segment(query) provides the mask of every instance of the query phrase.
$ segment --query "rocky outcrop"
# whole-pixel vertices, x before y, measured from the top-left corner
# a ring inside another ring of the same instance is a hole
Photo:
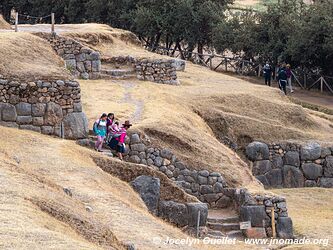
[[[311,142],[302,145],[295,143],[283,143],[267,144],[260,142],[251,142],[246,149],[246,156],[252,163],[252,172],[263,185],[268,188],[279,188],[283,187],[287,188],[308,187],[332,187],[333,179],[333,147],[322,147],[318,142]]]

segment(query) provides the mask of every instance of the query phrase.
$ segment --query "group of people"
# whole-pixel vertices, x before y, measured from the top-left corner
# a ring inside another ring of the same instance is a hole
[[[107,114],[103,113],[100,118],[96,120],[93,126],[93,133],[97,136],[97,140],[95,144],[95,150],[102,153],[102,148],[105,141],[111,149],[116,151],[120,160],[123,160],[123,155],[125,151],[125,139],[127,134],[127,130],[133,125],[128,120],[123,123],[122,126],[119,126],[119,122],[115,120],[115,115],[112,113]]]
[[[279,85],[280,90],[284,92],[285,95],[287,95],[287,86],[288,84],[291,93],[295,92],[293,91],[291,81],[292,73],[290,64],[287,64],[283,63],[278,67],[277,74],[277,78],[276,78]],[[273,70],[272,66],[268,63],[267,62],[263,68],[263,71],[266,85],[271,86],[271,82],[273,71]]]

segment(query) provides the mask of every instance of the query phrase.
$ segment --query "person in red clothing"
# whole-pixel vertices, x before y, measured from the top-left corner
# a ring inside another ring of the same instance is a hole
[[[123,160],[123,154],[125,151],[125,139],[127,134],[127,130],[132,126],[129,121],[125,121],[124,125],[123,123],[122,126],[122,127],[118,133],[120,136],[112,138],[109,144],[110,148],[117,151],[118,156],[120,160]]]

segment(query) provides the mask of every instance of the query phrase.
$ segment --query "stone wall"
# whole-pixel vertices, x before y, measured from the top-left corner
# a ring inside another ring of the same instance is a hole
[[[271,215],[273,209],[274,211],[277,235],[279,238],[289,238],[293,237],[292,221],[288,214],[286,201],[284,197],[269,195],[252,195],[246,189],[228,188],[226,183],[221,174],[217,172],[211,172],[207,170],[198,171],[193,169],[180,160],[168,149],[162,149],[150,146],[149,140],[144,140],[140,138],[139,134],[132,134],[127,140],[127,154],[125,160],[135,163],[147,165],[152,167],[157,170],[162,172],[179,186],[184,189],[187,193],[196,197],[203,203],[207,203],[210,208],[221,208],[234,207],[240,216],[240,221],[251,221],[251,228],[242,232],[248,237],[262,238],[272,236],[272,226]],[[171,202],[165,203],[161,202],[161,217],[163,217],[163,210],[173,206],[186,214],[185,206]]]
[[[174,65],[175,60],[171,59],[145,59],[138,61],[136,64],[136,69],[137,77],[139,80],[143,80],[160,83],[165,84],[178,85],[179,81],[177,80],[177,76],[176,69]]]
[[[177,79],[177,75],[176,71],[184,71],[186,64],[184,60],[176,59],[153,59],[139,58],[135,58],[131,56],[119,56],[115,57],[105,58],[104,57],[103,62],[110,63],[118,65],[125,65],[134,67],[136,73],[137,79],[165,84],[175,85],[179,85],[179,81]]]
[[[253,142],[246,147],[246,155],[252,166],[252,172],[265,187],[279,188],[318,187],[333,188],[333,147],[322,147],[318,142],[310,142],[304,145],[289,142],[283,143],[268,144],[260,142]]]
[[[100,53],[89,48],[83,45],[77,41],[73,39],[56,35],[49,35],[43,34],[42,37],[48,40],[55,51],[60,56],[64,59],[67,69],[70,70],[73,75],[77,77],[81,77],[83,79],[99,79],[100,75],[101,66]]]
[[[219,173],[206,170],[197,171],[188,166],[169,150],[152,146],[148,137],[141,138],[139,134],[135,133],[128,136],[125,141],[126,149],[124,160],[133,163],[147,165],[162,173],[173,181],[187,193],[196,197],[202,202],[207,204],[209,208],[234,208],[240,216],[240,221],[251,221],[251,228],[247,230],[243,230],[244,236],[257,238],[272,237],[271,212],[274,211],[277,234],[279,238],[289,238],[293,237],[292,219],[288,216],[287,206],[285,198],[278,196],[262,194],[258,195],[250,194],[246,189],[228,188],[223,176]],[[188,220],[182,217],[188,218],[189,211],[187,205],[179,202],[161,200],[159,204],[158,215],[163,218],[179,226],[190,225],[194,219]],[[81,145],[94,147],[94,141],[86,139],[78,142]],[[195,214],[194,211],[189,214]],[[202,207],[202,211],[206,210]]]
[[[73,81],[65,81],[61,80],[49,81],[45,81],[23,82],[14,80],[6,79],[0,77],[0,125],[35,131],[50,135],[63,136],[70,139],[85,138],[88,132],[88,126],[86,117],[82,110],[79,82]]]
[[[125,156],[125,160],[133,163],[148,165],[159,171],[163,172],[167,177],[176,182],[176,184],[184,189],[189,194],[196,196],[201,201],[207,203],[211,207],[216,207],[220,208],[230,206],[230,199],[221,192],[227,185],[220,173],[203,170],[199,171],[192,169],[179,159],[168,149],[162,149],[150,146],[148,142],[143,141],[138,134],[132,134],[127,141],[127,155]]]

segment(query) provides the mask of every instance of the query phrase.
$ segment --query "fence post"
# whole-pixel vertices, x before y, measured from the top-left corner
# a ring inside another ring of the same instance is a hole
[[[199,237],[199,233],[200,221],[200,209],[198,212],[197,224],[196,233],[196,237],[198,238]]]
[[[258,77],[260,77],[261,76],[262,66],[263,65],[259,64],[258,71]]]
[[[305,72],[304,73],[304,82],[303,86],[304,84],[304,89],[306,89],[307,81],[307,76]]]
[[[52,34],[55,33],[55,17],[54,13],[51,13],[51,32]]]
[[[323,84],[324,80],[323,82],[323,77],[321,77],[320,80],[320,91],[323,92]]]
[[[15,12],[15,32],[18,32],[18,19],[19,17],[18,12]]]
[[[275,221],[275,212],[274,207],[272,207],[271,212],[271,218],[272,234],[273,238],[276,238],[276,234]]]
[[[227,58],[225,58],[225,71],[227,72],[228,71]]]

